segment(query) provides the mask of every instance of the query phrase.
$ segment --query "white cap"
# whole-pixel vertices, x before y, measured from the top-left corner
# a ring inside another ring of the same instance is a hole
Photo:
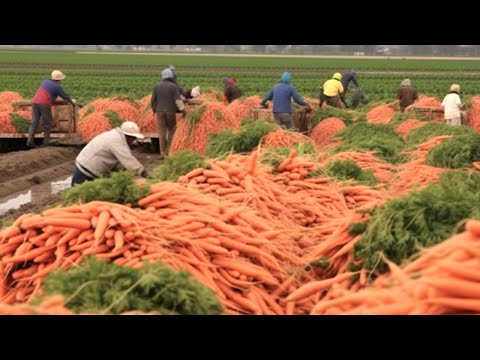
[[[460,92],[460,85],[458,84],[454,84],[452,85],[451,86],[450,91],[455,92]]]
[[[146,137],[145,136],[141,134],[138,125],[133,122],[129,121],[127,121],[122,124],[120,128],[121,130],[125,135],[135,137],[139,139],[143,139]]]
[[[54,70],[51,75],[51,79],[54,80],[61,80],[65,79],[66,76],[60,71],[58,70]]]
[[[199,86],[192,88],[191,94],[192,98],[196,98],[196,97],[200,96],[200,86]]]

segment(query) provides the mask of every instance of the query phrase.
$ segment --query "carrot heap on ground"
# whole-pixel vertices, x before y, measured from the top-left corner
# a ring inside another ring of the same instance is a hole
[[[314,127],[310,135],[313,140],[315,144],[324,147],[333,144],[334,137],[339,131],[343,130],[346,126],[344,122],[340,119],[336,118],[327,118]]]
[[[80,122],[78,126],[78,131],[82,137],[86,141],[90,141],[98,135],[103,133],[112,129],[112,126],[108,118],[105,116],[103,112],[97,112],[97,111],[88,115],[84,118]]]
[[[277,148],[280,147],[291,147],[297,144],[306,142],[314,145],[312,139],[309,137],[297,132],[283,130],[282,128],[277,130],[269,133],[262,138],[261,144],[264,148],[273,147]]]
[[[246,119],[252,118],[251,111],[252,107],[258,107],[262,99],[258,96],[253,96],[243,99],[238,99],[227,105],[227,107],[234,117],[240,122]]]
[[[135,101],[127,99],[105,98],[107,99],[98,99],[90,103],[79,111],[80,119],[83,119],[86,113],[92,110],[88,110],[92,108],[94,112],[104,112],[109,110],[113,111],[117,113],[119,117],[126,121],[132,121],[138,123],[140,116],[140,110],[138,105]]]
[[[429,97],[424,95],[420,95],[417,101],[415,102],[411,105],[406,108],[406,110],[409,110],[415,107],[440,107],[442,102],[438,99],[434,97]]]
[[[415,119],[407,119],[395,128],[395,131],[401,135],[404,140],[407,140],[408,136],[411,131],[415,129],[423,126],[427,124],[428,124],[428,122]]]
[[[367,114],[367,121],[368,123],[377,124],[385,124],[389,123],[393,116],[394,116],[395,112],[390,106],[386,105],[380,105],[370,110]]]
[[[480,132],[480,97],[473,97],[472,100],[472,105],[468,112],[468,122],[469,126],[473,128],[475,131]]]
[[[240,120],[235,118],[225,105],[220,102],[208,102],[198,108],[189,112],[186,118],[177,118],[177,129],[171,145],[170,152],[173,153],[185,150],[191,150],[203,155],[207,152],[206,151],[209,133],[217,133],[227,129],[231,129],[235,130],[239,128],[241,124]],[[198,111],[200,115],[199,119],[194,118],[193,112]]]
[[[411,151],[406,150],[401,153],[404,155],[410,156],[412,158],[411,162],[420,165],[425,164],[426,162],[429,151],[445,141],[451,139],[452,135],[442,135],[430,139],[422,143],[415,146],[415,150]]]
[[[12,103],[14,102],[23,100],[23,98],[19,93],[11,91],[2,91],[4,92],[0,92],[0,112],[12,112],[13,108]]]
[[[14,126],[9,112],[3,111],[4,112],[0,112],[0,133],[11,134],[12,134],[16,133],[16,129]]]
[[[387,260],[391,272],[379,276],[367,289],[356,292],[340,287],[332,288],[324,299],[318,302],[310,314],[337,314],[394,315],[423,314],[427,315],[456,314],[480,314],[480,308],[480,243],[480,221],[470,220],[466,224],[466,231],[422,252],[420,257],[402,268]]]

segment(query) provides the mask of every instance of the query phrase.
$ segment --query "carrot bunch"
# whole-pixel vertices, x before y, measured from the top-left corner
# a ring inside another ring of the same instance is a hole
[[[480,270],[480,221],[470,220],[466,222],[466,231],[422,252],[420,257],[402,268],[387,260],[391,272],[379,276],[368,288],[356,292],[340,287],[332,288],[324,299],[318,302],[310,314],[334,314],[397,315],[420,314],[430,315],[439,314],[480,314],[480,278],[478,274]]]

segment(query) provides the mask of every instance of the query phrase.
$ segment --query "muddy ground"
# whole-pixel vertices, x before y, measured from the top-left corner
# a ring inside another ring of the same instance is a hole
[[[0,221],[11,217],[15,218],[24,213],[31,212],[38,212],[45,208],[54,204],[59,201],[61,191],[69,187],[75,159],[82,147],[63,147],[48,147],[0,154]],[[162,163],[159,155],[147,144],[132,150],[135,157],[151,172],[154,167]]]

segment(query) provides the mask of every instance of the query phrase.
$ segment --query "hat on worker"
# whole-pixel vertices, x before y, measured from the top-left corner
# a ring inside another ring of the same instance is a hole
[[[51,79],[53,80],[57,80],[57,81],[65,79],[66,76],[60,71],[58,70],[54,70],[51,75]]]
[[[454,84],[452,85],[451,86],[450,91],[454,92],[458,92],[456,93],[460,92],[460,85],[458,84]]]
[[[168,69],[164,69],[166,70],[163,70],[161,74],[162,80],[163,80],[171,78],[175,77],[174,76],[172,70]]]
[[[342,74],[340,73],[336,73],[333,75],[333,79],[340,81],[342,80]]]
[[[141,135],[138,125],[133,122],[129,121],[127,121],[122,124],[120,128],[121,130],[125,135],[135,137],[139,139],[144,139],[145,137],[142,133]]]
[[[169,69],[171,70],[175,70],[175,67],[173,65],[169,65],[168,68]]]
[[[291,81],[292,77],[290,73],[288,72],[284,72],[281,77],[281,81],[284,83],[289,84]]]

